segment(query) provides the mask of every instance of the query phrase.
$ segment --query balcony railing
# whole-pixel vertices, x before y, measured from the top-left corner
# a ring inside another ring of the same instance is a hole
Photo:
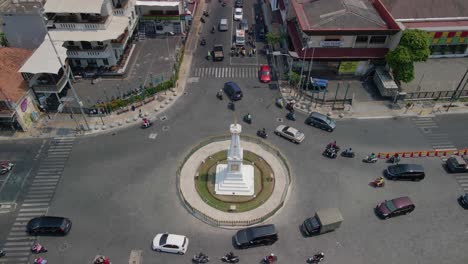
[[[59,80],[54,83],[55,82],[45,83],[37,83],[33,85],[33,87],[36,93],[60,93],[65,86],[67,82],[67,78],[66,74],[63,74]],[[68,75],[70,72],[69,68],[66,69]]]
[[[106,45],[101,48],[100,47],[96,47],[91,49],[79,49],[74,46],[68,47],[67,50],[67,56],[70,58],[106,58],[110,56],[110,45]]]
[[[59,22],[62,20],[55,20],[54,24],[56,29],[77,30],[95,30],[106,29],[107,25],[109,24],[111,19],[108,19],[108,15],[104,17],[100,17],[103,19],[95,20],[90,20],[77,22],[73,21],[69,21]]]

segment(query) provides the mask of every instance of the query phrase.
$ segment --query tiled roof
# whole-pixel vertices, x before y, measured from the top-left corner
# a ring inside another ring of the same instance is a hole
[[[27,92],[28,88],[26,83],[18,71],[24,62],[31,56],[32,52],[28,50],[24,49],[5,47],[0,48],[0,100],[4,101],[8,99],[15,103]]]
[[[298,58],[304,58],[308,59],[312,58],[312,52],[313,54],[313,59],[374,59],[383,58],[389,50],[386,48],[315,48],[315,50],[308,48],[303,51],[302,49],[303,47],[296,27],[293,22],[288,22],[288,32],[292,42],[294,49],[294,51],[298,54]]]
[[[381,0],[386,8],[392,15],[395,19],[412,18],[435,18],[458,17],[468,17],[468,0]]]

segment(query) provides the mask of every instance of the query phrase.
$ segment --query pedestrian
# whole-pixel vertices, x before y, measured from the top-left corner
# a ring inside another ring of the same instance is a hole
[[[141,119],[142,115],[142,111],[143,110],[139,109],[139,116]]]
[[[136,111],[134,110],[136,109],[134,105],[132,105],[131,108],[132,111]]]

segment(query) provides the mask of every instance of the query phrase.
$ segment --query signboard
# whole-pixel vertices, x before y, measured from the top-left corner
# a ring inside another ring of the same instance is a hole
[[[320,44],[321,47],[341,47],[343,45],[343,41],[321,41]]]

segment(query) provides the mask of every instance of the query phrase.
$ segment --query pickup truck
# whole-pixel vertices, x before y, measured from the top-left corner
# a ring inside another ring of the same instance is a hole
[[[222,61],[224,59],[224,55],[223,46],[221,45],[214,45],[213,51],[213,55],[214,61]]]
[[[302,223],[301,229],[305,235],[311,236],[325,233],[330,232],[340,227],[341,223],[343,222],[343,218],[340,212],[337,208],[328,208],[326,209],[321,209],[316,211],[315,216],[307,219]]]

